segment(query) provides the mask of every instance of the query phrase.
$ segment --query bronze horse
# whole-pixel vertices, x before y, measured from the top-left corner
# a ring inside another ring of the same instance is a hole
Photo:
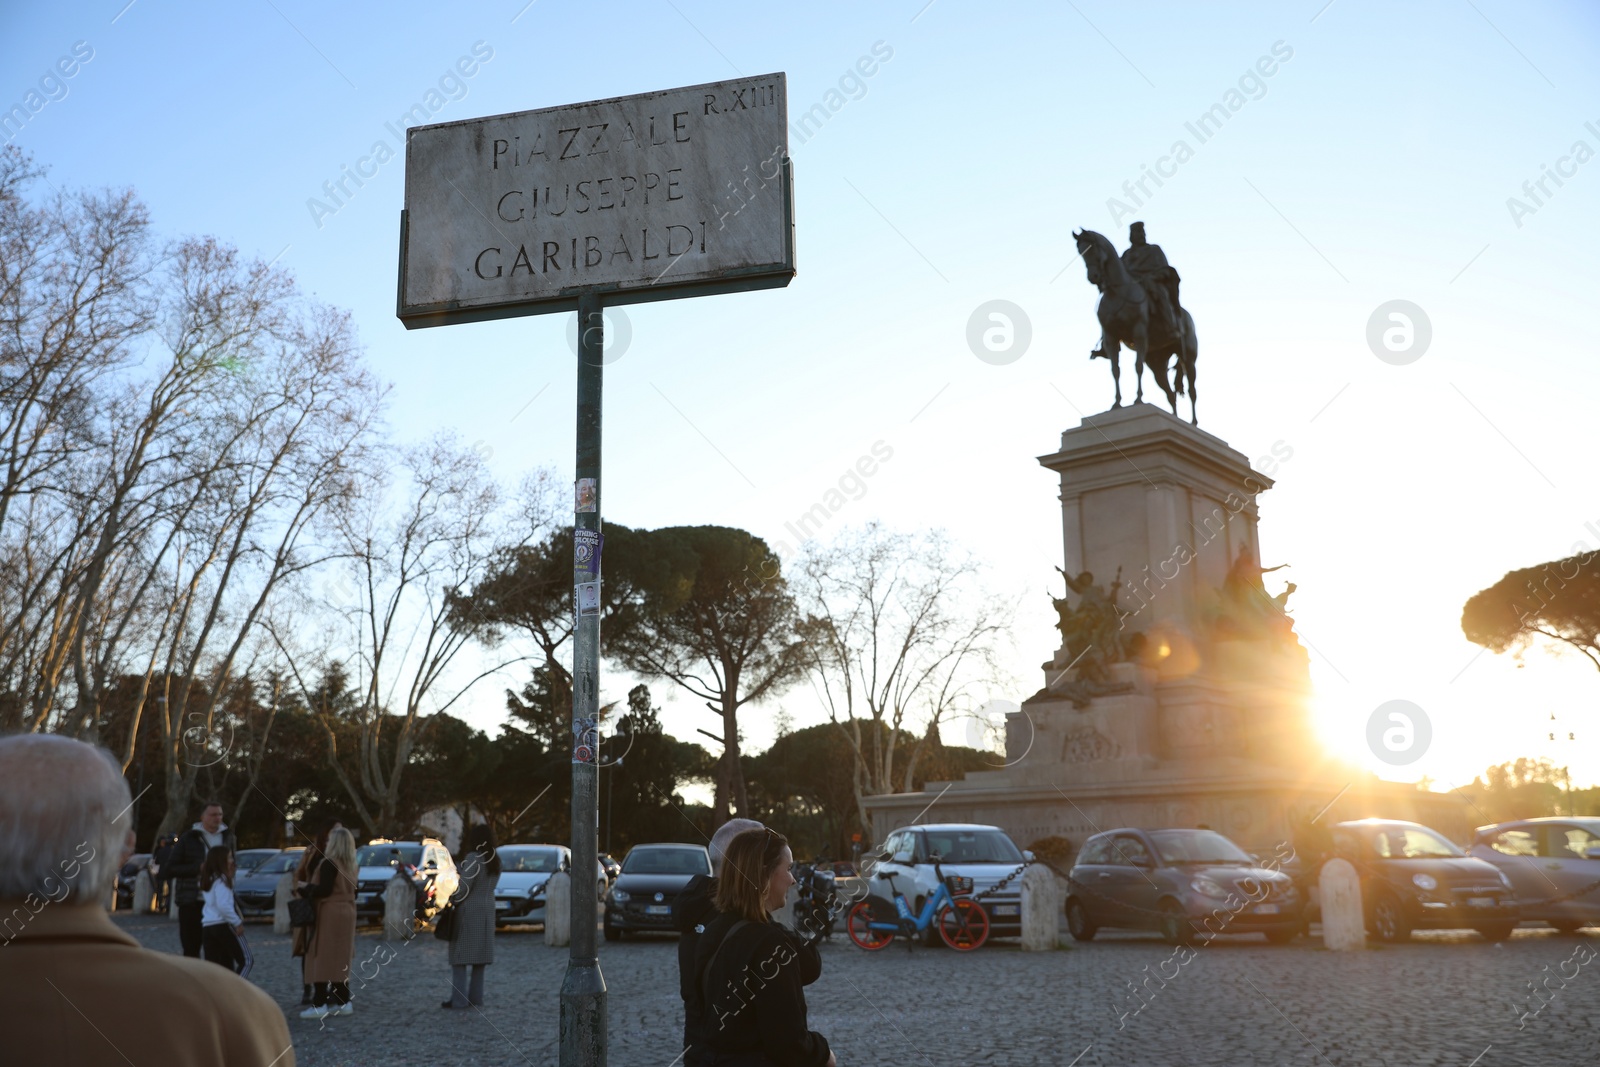
[[[1086,265],[1087,279],[1103,294],[1096,310],[1102,332],[1100,346],[1090,352],[1091,358],[1108,358],[1116,387],[1114,408],[1122,406],[1119,354],[1124,343],[1136,353],[1136,402],[1142,402],[1142,375],[1147,365],[1167,398],[1173,414],[1177,415],[1176,396],[1187,394],[1190,400],[1191,423],[1197,425],[1195,406],[1195,368],[1197,356],[1197,339],[1192,316],[1181,307],[1177,309],[1179,336],[1152,348],[1150,341],[1150,301],[1141,283],[1126,270],[1116,249],[1106,237],[1094,231],[1082,230],[1073,233],[1080,256]],[[1177,368],[1169,381],[1169,360],[1177,356]]]

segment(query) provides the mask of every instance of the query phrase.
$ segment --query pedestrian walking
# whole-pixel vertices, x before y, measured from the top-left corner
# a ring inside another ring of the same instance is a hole
[[[340,827],[329,834],[323,857],[316,863],[310,880],[301,887],[301,895],[316,901],[316,916],[305,954],[304,976],[312,985],[312,1005],[300,1013],[300,1018],[320,1018],[330,1015],[352,1015],[353,1011],[348,983],[353,956],[356,927],[356,860],[354,839],[349,831]]]
[[[741,832],[729,845],[717,886],[716,907],[720,913],[701,937],[697,952],[698,987],[704,1018],[718,1021],[704,1032],[712,1063],[722,1067],[838,1067],[824,1035],[808,1029],[804,987],[821,976],[821,960],[817,949],[771,918],[770,913],[783,907],[789,886],[794,885],[792,853],[784,836],[768,829]]]
[[[209,850],[198,880],[203,894],[202,939],[205,960],[225,966],[242,977],[247,975],[251,962],[244,941],[244,927],[232,891],[235,863],[233,854],[223,845]]]
[[[171,877],[166,870],[169,858],[174,849],[176,835],[164,834],[159,837],[153,850],[149,870],[155,896],[154,903],[155,910],[160,914],[169,911],[169,897]]]
[[[233,831],[224,824],[222,804],[213,800],[202,802],[200,819],[179,837],[168,859],[166,870],[171,876],[179,914],[179,931],[183,954],[189,957],[199,958],[202,950],[203,907],[202,892],[199,886],[200,871],[211,848],[225,846],[230,852],[237,851]]]
[[[455,861],[461,879],[449,905],[456,910],[455,931],[449,945],[449,960],[452,972],[452,996],[440,1005],[447,1010],[483,1006],[485,969],[494,960],[495,912],[494,893],[501,869],[495,838],[489,825],[472,825],[464,836],[461,852]]]
[[[329,836],[334,830],[342,828],[341,822],[335,819],[326,826],[303,852],[295,873],[296,897],[306,896],[301,889],[311,883],[313,869],[324,857]],[[312,934],[312,927],[297,926],[292,928],[291,939],[291,956],[301,960],[302,985],[301,1007],[309,1007],[313,1004],[312,986],[306,977],[305,958]]]

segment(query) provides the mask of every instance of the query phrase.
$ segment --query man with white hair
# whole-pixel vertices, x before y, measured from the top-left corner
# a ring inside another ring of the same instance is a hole
[[[0,897],[0,1002],[5,1005],[5,1059],[23,1063],[58,1063],[85,1066],[157,1063],[167,1067],[226,1064],[230,1067],[293,1067],[294,1056],[284,1015],[270,997],[246,980],[206,962],[145,949],[113,923],[105,908],[120,868],[133,849],[129,789],[116,763],[104,750],[57,735],[20,735],[0,739]]]
[[[742,832],[764,829],[763,823],[748,818],[733,818],[715,831],[708,846],[713,872],[711,876],[696,875],[684,888],[673,907],[674,926],[679,930],[678,956],[680,979],[680,994],[685,1006],[684,1046],[685,1050],[684,1067],[698,1067],[706,1054],[705,1032],[707,1027],[700,1010],[695,963],[701,933],[718,914],[714,904],[716,892],[716,877],[720,875],[727,846]]]

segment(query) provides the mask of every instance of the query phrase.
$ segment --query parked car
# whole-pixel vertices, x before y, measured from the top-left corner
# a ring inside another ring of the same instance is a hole
[[[1495,866],[1511,883],[1522,919],[1542,921],[1563,932],[1573,932],[1584,926],[1600,926],[1600,887],[1566,900],[1554,899],[1574,894],[1600,881],[1600,818],[1539,817],[1478,827],[1468,853]]]
[[[241,871],[235,875],[234,896],[242,917],[273,916],[276,904],[276,888],[283,874],[296,869],[305,851],[303,846],[277,851],[248,871]]]
[[[894,889],[906,896],[914,913],[919,915],[927,898],[935,892],[938,882],[932,862],[937,853],[945,876],[971,878],[974,897],[990,889],[999,881],[1017,871],[1031,856],[1020,850],[1002,828],[990,825],[953,823],[908,827],[891,831],[878,851],[881,857],[872,873],[894,875]],[[990,919],[990,937],[1012,937],[1021,935],[1020,907],[1021,889],[1019,874],[1002,890],[980,900]],[[892,903],[890,882],[873,877],[869,882],[870,892]],[[935,924],[924,934],[925,944],[941,944]]]
[[[271,848],[257,848],[236,851],[234,856],[237,875],[253,870],[261,863],[280,853],[281,849]]]
[[[696,875],[711,875],[710,856],[703,845],[677,843],[657,843],[633,846],[623,861],[619,875],[605,898],[603,926],[605,938],[610,941],[620,940],[627,931],[672,931],[672,907],[685,885]]]
[[[598,859],[606,873],[608,882],[613,882],[620,872],[620,862],[616,860],[607,853],[602,852],[598,855]]]
[[[1337,823],[1332,829],[1334,852],[1354,864],[1359,874],[1368,934],[1383,942],[1406,941],[1414,929],[1474,929],[1491,942],[1508,939],[1520,918],[1512,883],[1493,864],[1468,854],[1436,831],[1411,821],[1367,819]]]
[[[381,917],[384,909],[384,889],[397,870],[403,871],[416,890],[418,915],[426,917],[447,901],[459,883],[459,876],[450,853],[441,842],[434,839],[419,841],[389,841],[376,839],[357,851],[358,882],[356,896],[358,918]]]
[[[115,883],[115,909],[119,911],[131,909],[133,905],[134,889],[139,872],[147,868],[150,862],[152,854],[141,853],[132,855],[120,868]]]
[[[559,871],[571,872],[571,852],[566,846],[543,844],[514,844],[500,846],[497,851],[502,867],[495,889],[496,926],[543,924],[545,920],[546,889],[549,878]],[[597,861],[595,886],[596,902],[603,902],[609,883],[602,864]]]
[[[1101,928],[1158,930],[1169,945],[1191,944],[1198,931],[1211,935],[1261,933],[1273,944],[1289,944],[1301,930],[1305,901],[1288,874],[1266,868],[1226,836],[1208,829],[1121,829],[1099,833],[1086,840],[1069,873],[1069,890],[1065,908],[1069,931],[1076,941],[1090,941]]]

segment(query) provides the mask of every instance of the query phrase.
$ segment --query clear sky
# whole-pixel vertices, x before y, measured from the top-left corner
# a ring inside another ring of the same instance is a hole
[[[574,379],[565,315],[407,333],[394,316],[398,220],[405,177],[398,117],[424,102],[440,122],[776,71],[787,72],[791,118],[820,101],[838,105],[814,136],[794,144],[799,275],[788,289],[628,307],[632,343],[606,371],[606,516],[633,526],[712,523],[744,527],[775,541],[879,440],[894,454],[832,522],[944,528],[989,561],[992,588],[1017,601],[1014,700],[1033,692],[1057,641],[1048,597],[1062,553],[1056,484],[1033,458],[1056,449],[1060,432],[1112,402],[1106,364],[1090,364],[1096,295],[1073,251],[1072,229],[1089,226],[1123,244],[1135,216],[1178,268],[1200,340],[1200,424],[1251,457],[1292,448],[1260,503],[1264,564],[1290,563],[1297,627],[1310,646],[1324,733],[1333,746],[1390,775],[1463,783],[1489,764],[1528,754],[1571,764],[1576,782],[1600,779],[1600,673],[1576,656],[1529,655],[1525,668],[1471,646],[1458,629],[1462,602],[1509,570],[1600,545],[1594,454],[1600,213],[1600,5],[1477,0],[1247,4],[963,4],[951,0],[789,5],[700,2],[325,5],[289,0],[213,5],[109,2],[2,6],[0,108],[44,84],[45,103],[15,135],[61,186],[131,185],[149,202],[159,231],[213,234],[290,268],[310,291],[353,312],[375,368],[395,386],[389,421],[404,438],[453,427],[507,478],[542,463],[572,476]],[[1392,770],[1366,754],[1366,719],[1391,698],[1422,706],[1435,734],[1421,761]],[[1009,365],[980,362],[965,342],[969,315],[992,298],[1018,304],[1031,322],[1031,345]],[[1391,299],[1414,302],[1432,325],[1428,350],[1405,366],[1380,361],[1366,342],[1368,317]],[[308,203],[382,142],[396,155],[330,214]],[[669,728],[683,737],[710,717],[661,685]],[[500,687],[486,685],[467,714],[485,728],[501,720]],[[1185,125],[1231,101],[1229,120],[1203,143]],[[745,721],[752,748],[771,740],[772,720],[759,709]],[[799,691],[781,703],[800,724],[819,715]],[[868,79],[852,72],[875,48],[891,53]],[[1552,711],[1577,743],[1548,742]],[[445,78],[478,48],[472,77]]]

